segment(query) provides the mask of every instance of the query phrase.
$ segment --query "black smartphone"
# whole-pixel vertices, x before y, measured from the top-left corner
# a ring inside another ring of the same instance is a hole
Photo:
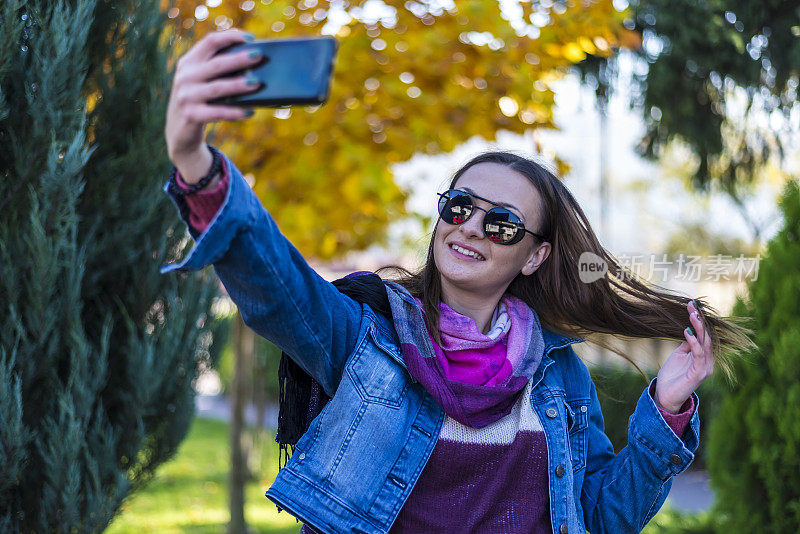
[[[220,50],[217,54],[237,52],[244,50],[259,50],[264,57],[263,61],[244,70],[228,73],[222,77],[240,76],[249,71],[259,79],[261,85],[259,89],[245,94],[223,97],[210,102],[215,103],[251,107],[256,106],[277,107],[289,105],[320,105],[328,99],[335,55],[338,48],[338,42],[333,37],[314,37],[256,41],[231,46]]]

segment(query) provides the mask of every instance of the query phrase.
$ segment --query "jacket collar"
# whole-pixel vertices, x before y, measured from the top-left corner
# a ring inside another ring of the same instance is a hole
[[[586,337],[575,337],[551,331],[543,327],[542,329],[542,333],[545,345],[544,353],[546,354],[555,349],[561,348],[574,343],[586,341]]]

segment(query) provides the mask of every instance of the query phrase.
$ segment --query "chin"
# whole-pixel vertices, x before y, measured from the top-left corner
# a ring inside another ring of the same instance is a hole
[[[485,285],[489,280],[492,270],[489,265],[489,261],[475,262],[463,262],[453,258],[445,258],[443,261],[435,257],[436,266],[442,281],[464,288],[471,288]],[[449,251],[444,251],[446,255]]]

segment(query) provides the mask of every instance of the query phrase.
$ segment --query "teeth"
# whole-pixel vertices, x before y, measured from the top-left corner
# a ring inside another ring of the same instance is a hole
[[[457,245],[453,244],[451,248],[462,254],[473,257],[479,260],[486,260],[483,256],[475,252],[461,247]]]

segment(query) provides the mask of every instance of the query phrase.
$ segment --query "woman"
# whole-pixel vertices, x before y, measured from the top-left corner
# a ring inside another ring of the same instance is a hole
[[[204,123],[249,117],[245,110],[207,104],[214,98],[253,90],[244,77],[216,80],[220,74],[242,69],[260,60],[242,54],[214,57],[216,50],[248,39],[247,35],[234,30],[207,35],[180,59],[174,80],[165,131],[169,154],[176,167],[165,189],[178,207],[197,243],[185,260],[162,270],[193,270],[212,264],[249,326],[284,350],[332,398],[297,442],[294,453],[265,495],[304,522],[306,531],[329,532],[601,532],[639,532],[667,498],[672,478],[692,462],[699,438],[698,399],[694,391],[713,371],[716,351],[749,342],[742,328],[705,310],[702,317],[693,301],[625,279],[617,263],[600,245],[572,195],[553,175],[535,163],[512,154],[492,153],[477,157],[457,172],[448,191],[437,198],[440,213],[423,270],[378,284],[388,312],[352,299],[319,277],[281,234],[231,161],[204,143]],[[604,431],[602,414],[589,373],[570,345],[595,332],[641,337],[668,337],[682,340],[643,393],[630,420],[628,445],[616,456]],[[590,283],[580,282],[577,257],[587,250],[605,259],[613,276]]]

